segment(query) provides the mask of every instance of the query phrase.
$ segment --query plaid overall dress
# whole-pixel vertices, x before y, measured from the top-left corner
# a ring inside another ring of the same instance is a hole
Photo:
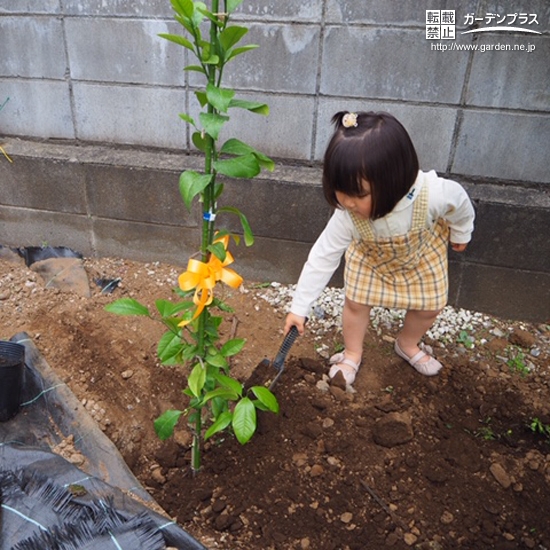
[[[428,218],[428,186],[424,185],[414,203],[411,228],[407,234],[388,238],[376,238],[370,221],[349,213],[361,238],[353,241],[346,252],[345,281],[345,293],[347,298],[365,305],[412,310],[438,310],[446,306],[448,295],[448,279],[447,254],[449,230],[446,221],[440,218],[432,226]]]

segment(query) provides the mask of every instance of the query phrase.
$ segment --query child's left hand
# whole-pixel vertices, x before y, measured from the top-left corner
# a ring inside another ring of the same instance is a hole
[[[452,243],[451,241],[450,245],[453,251],[454,250],[456,252],[462,252],[467,248],[467,244],[465,243]]]

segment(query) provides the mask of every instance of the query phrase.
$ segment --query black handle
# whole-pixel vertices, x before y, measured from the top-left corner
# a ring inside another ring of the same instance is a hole
[[[273,362],[273,366],[278,370],[281,370],[287,355],[296,339],[299,334],[297,327],[293,325],[290,329],[285,337],[275,358]]]

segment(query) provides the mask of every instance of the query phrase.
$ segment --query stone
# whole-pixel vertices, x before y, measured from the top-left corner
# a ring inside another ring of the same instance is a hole
[[[410,416],[406,413],[391,412],[380,419],[373,425],[373,438],[375,443],[384,447],[391,448],[408,442],[412,440],[414,435]]]
[[[234,522],[236,518],[233,516],[224,512],[219,515],[216,519],[214,523],[215,527],[218,531],[223,531],[229,528]]]
[[[523,348],[530,348],[536,344],[536,337],[527,331],[520,329],[516,329],[509,335],[509,341],[511,344],[519,346]]]
[[[444,511],[441,516],[440,518],[440,522],[445,525],[448,525],[454,521],[454,517],[453,514],[447,511]]]
[[[82,262],[79,258],[68,258],[59,257],[36,261],[29,268],[41,276],[45,283],[45,288],[52,288],[72,292],[81,296],[89,298],[91,293],[87,274]]]
[[[315,422],[309,422],[307,425],[302,428],[301,432],[312,439],[315,439],[319,437],[322,433],[322,427],[319,423]]]
[[[344,512],[340,517],[340,521],[343,523],[348,524],[352,521],[353,517],[353,514],[349,512]]]
[[[151,473],[151,477],[154,481],[160,485],[164,485],[166,482],[166,478],[162,473],[161,469],[159,468],[155,468]]]
[[[510,477],[501,464],[497,463],[492,463],[489,469],[491,473],[495,479],[504,489],[508,489],[511,485],[511,481]]]
[[[302,368],[307,371],[317,374],[322,374],[326,369],[325,365],[321,362],[317,360],[309,358],[300,358],[300,363]]]
[[[310,473],[311,477],[317,477],[321,476],[324,472],[324,468],[320,465],[319,464],[315,464],[311,469],[309,473]]]

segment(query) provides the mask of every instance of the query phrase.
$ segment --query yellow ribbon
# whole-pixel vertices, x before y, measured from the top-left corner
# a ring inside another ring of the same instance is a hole
[[[229,243],[229,234],[215,240],[214,243],[221,242],[225,250],[225,258],[223,262],[212,253],[207,263],[194,259],[190,259],[187,267],[187,271],[181,274],[178,279],[179,287],[184,291],[195,289],[193,301],[197,307],[191,320],[181,322],[178,326],[184,326],[188,324],[198,317],[206,306],[211,304],[213,299],[213,289],[217,281],[221,281],[233,288],[237,288],[243,283],[243,278],[234,271],[225,267],[234,262],[234,257],[226,250]]]

